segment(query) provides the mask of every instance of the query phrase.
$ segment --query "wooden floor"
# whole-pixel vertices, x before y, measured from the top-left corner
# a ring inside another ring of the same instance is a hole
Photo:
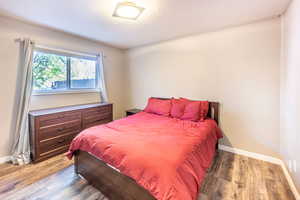
[[[206,177],[201,189],[200,200],[291,200],[295,200],[281,169],[280,166],[249,158],[220,151]],[[108,200],[96,189],[91,186],[84,180],[77,176],[74,172],[73,162],[68,160],[62,155],[60,155],[38,164],[25,166],[14,166],[10,164],[4,164],[0,165],[0,200],[23,200],[28,199],[39,200],[43,199],[66,200],[72,199],[77,200]]]

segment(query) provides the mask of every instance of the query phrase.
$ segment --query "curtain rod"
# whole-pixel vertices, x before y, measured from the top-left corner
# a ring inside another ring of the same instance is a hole
[[[13,42],[18,42],[16,43],[21,42],[25,40],[21,38],[17,38],[13,40],[15,41]]]
[[[48,50],[57,51],[61,51],[67,53],[78,55],[89,56],[95,57],[99,55],[101,55],[105,58],[107,57],[103,54],[105,53],[97,53],[99,54],[94,53],[90,53],[77,51],[75,50],[76,51],[66,49],[53,47],[48,47],[50,46],[36,44],[35,47],[38,48]],[[17,38],[13,40],[16,42],[21,42],[25,40],[21,38]]]

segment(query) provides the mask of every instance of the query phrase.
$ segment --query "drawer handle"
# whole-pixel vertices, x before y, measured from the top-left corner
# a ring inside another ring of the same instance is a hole
[[[90,121],[91,123],[95,122],[99,122],[105,120],[106,120],[110,117],[106,116],[101,116],[101,118],[98,118]]]
[[[103,121],[105,119],[99,119],[91,121],[91,123],[94,123]]]
[[[57,130],[60,132],[64,130],[64,128],[58,128]]]
[[[61,139],[57,141],[59,143],[63,143],[65,140],[66,139]]]

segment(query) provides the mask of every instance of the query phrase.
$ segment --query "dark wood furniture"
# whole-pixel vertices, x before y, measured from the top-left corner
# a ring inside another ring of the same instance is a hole
[[[29,112],[29,119],[31,151],[31,157],[33,162],[38,162],[67,151],[72,140],[78,133],[87,128],[97,125],[103,124],[112,121],[112,104],[106,103],[96,103],[94,104],[77,105],[71,106],[39,110]]]
[[[76,151],[75,156],[75,173],[79,174],[85,178],[88,182],[96,188],[100,190],[103,194],[111,200],[156,200],[147,190],[140,186],[131,178],[118,172],[107,165],[107,164],[91,154],[84,151]]]
[[[138,113],[142,111],[141,109],[137,109],[136,108],[132,109],[126,110],[126,116],[128,116]]]
[[[138,184],[130,177],[124,175],[120,173],[113,169],[104,162],[93,155],[89,153],[79,150],[75,152],[75,172],[80,175],[84,178],[92,185],[99,190],[106,196],[111,200],[153,200],[155,199],[147,190],[143,188]],[[209,102],[209,110],[208,117],[214,119],[218,124],[219,120],[219,102]]]

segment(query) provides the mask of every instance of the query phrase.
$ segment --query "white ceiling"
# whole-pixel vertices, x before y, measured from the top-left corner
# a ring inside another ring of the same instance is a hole
[[[130,48],[198,33],[214,31],[227,27],[251,22],[272,17],[283,13],[287,7],[290,0],[132,0],[146,9],[137,21],[133,21],[111,17],[116,4],[123,0],[0,0],[0,14],[12,16],[34,23],[50,27],[106,43],[121,48]]]

